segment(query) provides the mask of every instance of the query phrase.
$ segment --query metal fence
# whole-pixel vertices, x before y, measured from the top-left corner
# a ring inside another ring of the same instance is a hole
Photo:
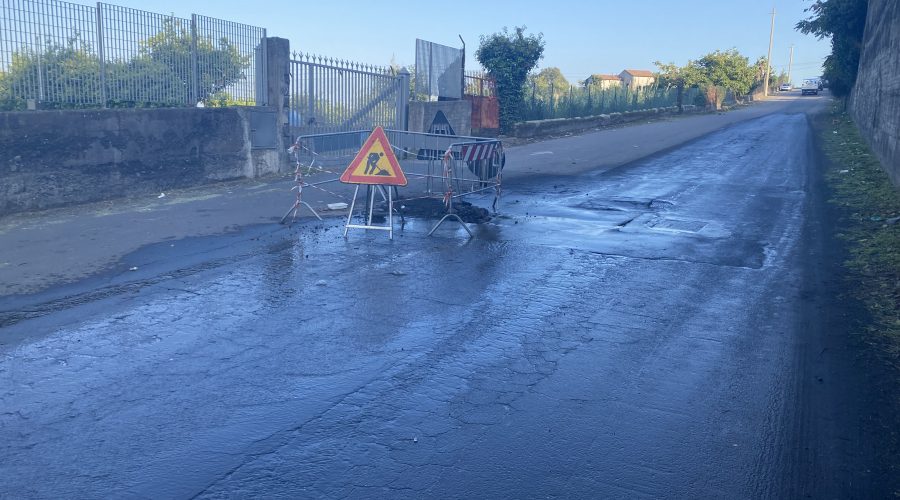
[[[569,118],[591,116],[608,113],[672,106],[678,104],[678,90],[674,88],[669,89],[659,88],[655,86],[633,89],[620,86],[604,89],[599,89],[594,86],[571,86],[560,91],[551,86],[542,92],[534,85],[525,85],[525,98],[522,115],[524,120],[537,120],[557,118]],[[700,91],[695,88],[684,89],[682,104],[694,104]]]
[[[47,108],[172,106],[193,105],[201,101],[208,105],[265,105],[265,29],[198,15],[186,19],[103,3],[88,6],[55,0],[0,0],[0,109],[24,109],[32,105]]]
[[[415,86],[415,99],[420,100],[437,100],[441,98],[458,99],[462,98],[465,50],[416,39]]]
[[[406,128],[406,119],[409,96],[410,76],[406,70],[371,65],[295,52],[291,61],[291,73],[289,122],[294,135],[334,132],[373,128],[377,126],[402,130]]]
[[[465,95],[485,97],[495,97],[496,93],[494,80],[488,76],[487,72],[481,71],[467,71],[465,74],[465,86],[464,91]]]

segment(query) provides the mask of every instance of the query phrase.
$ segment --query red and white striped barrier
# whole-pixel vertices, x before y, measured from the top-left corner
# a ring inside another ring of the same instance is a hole
[[[495,141],[481,144],[477,143],[471,144],[466,144],[461,146],[460,155],[460,160],[467,161],[476,161],[491,158],[496,150],[497,144]]]

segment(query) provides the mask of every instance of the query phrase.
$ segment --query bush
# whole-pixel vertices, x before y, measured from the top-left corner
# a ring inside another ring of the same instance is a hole
[[[523,99],[523,87],[529,73],[543,56],[544,44],[542,34],[534,35],[525,35],[525,27],[515,27],[514,32],[509,32],[505,27],[502,32],[481,37],[480,45],[475,54],[476,58],[488,71],[490,76],[494,79],[500,107],[500,125],[502,130],[507,130],[521,118]]]

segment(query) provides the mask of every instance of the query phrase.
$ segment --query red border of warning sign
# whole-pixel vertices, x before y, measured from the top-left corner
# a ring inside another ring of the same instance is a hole
[[[379,126],[374,129],[348,167],[340,177],[340,181],[344,183],[375,185],[385,185],[406,186],[408,182],[406,176],[402,170],[394,152],[382,127]],[[393,176],[363,175],[353,175],[353,171],[360,167],[367,159],[369,153],[376,140],[379,141],[384,152],[385,157],[396,175]]]

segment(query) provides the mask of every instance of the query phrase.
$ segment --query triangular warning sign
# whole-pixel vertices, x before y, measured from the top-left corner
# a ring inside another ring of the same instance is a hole
[[[383,185],[407,186],[407,179],[403,172],[383,129],[379,126],[375,128],[353,160],[340,178],[343,183]]]

